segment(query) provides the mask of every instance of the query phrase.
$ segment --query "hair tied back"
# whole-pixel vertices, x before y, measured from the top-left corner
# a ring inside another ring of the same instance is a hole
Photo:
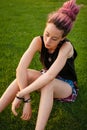
[[[57,11],[67,15],[72,21],[75,21],[76,17],[79,12],[80,8],[80,6],[76,5],[76,0],[72,0],[65,2],[62,7]]]

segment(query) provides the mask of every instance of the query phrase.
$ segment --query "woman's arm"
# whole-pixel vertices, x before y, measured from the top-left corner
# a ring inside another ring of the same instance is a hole
[[[31,62],[34,55],[37,51],[40,51],[41,45],[41,41],[40,37],[35,37],[37,38],[34,38],[29,47],[22,57],[17,68],[17,71],[16,76],[17,82],[19,86],[19,90],[21,90],[25,88],[28,84],[28,82],[27,69]],[[29,103],[24,103],[23,112],[21,117],[23,120],[27,120],[30,119],[32,111],[31,108],[31,104]],[[21,100],[20,100],[16,97],[13,102],[12,105],[12,111],[15,116],[17,116],[16,108],[18,108],[20,106]],[[28,100],[30,98],[29,94],[25,94],[27,95],[24,95],[25,100]],[[28,116],[25,116],[26,115]]]
[[[53,64],[49,69],[47,72],[42,75],[36,80],[26,88],[20,92],[19,91],[18,96],[22,97],[23,96],[36,90],[41,89],[39,88],[43,87],[53,80],[56,76],[61,70],[64,66],[66,62],[67,58],[69,58],[73,53],[72,45],[68,42],[62,46],[59,52],[59,54],[57,58]]]
[[[28,84],[27,69],[29,66],[35,53],[38,51],[40,51],[41,47],[41,41],[39,36],[37,37],[35,37],[32,41],[29,47],[23,55],[18,65],[16,72],[16,76],[19,87],[20,90],[24,89]]]

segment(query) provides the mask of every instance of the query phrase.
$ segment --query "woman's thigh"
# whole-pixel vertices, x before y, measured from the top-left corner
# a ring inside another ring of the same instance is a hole
[[[41,77],[41,72],[33,69],[28,69],[28,82],[29,84],[36,80],[40,75]]]
[[[68,83],[58,79],[54,79],[52,82],[53,90],[54,94],[54,98],[65,98],[71,95],[72,93],[72,88]]]

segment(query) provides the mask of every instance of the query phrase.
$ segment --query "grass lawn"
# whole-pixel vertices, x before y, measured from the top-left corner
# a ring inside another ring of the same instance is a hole
[[[62,5],[65,0],[44,0],[46,1],[40,0],[8,0],[10,1],[4,0],[0,0],[0,96],[2,95],[5,90],[11,82],[15,77],[15,71],[22,55],[29,45],[34,36],[41,35],[42,35],[44,29],[47,16],[48,13],[55,10]],[[77,0],[77,3],[82,4],[84,5],[79,14],[77,20],[73,29],[69,35],[68,34],[68,38],[72,41],[78,53],[78,57],[76,61],[76,66],[79,84],[79,94],[77,99],[75,103],[66,103],[54,102],[54,106],[47,125],[46,130],[87,130],[87,116],[86,118],[87,112],[87,83],[86,85],[87,79],[87,38],[86,40],[87,34],[87,1],[85,0]],[[34,130],[37,114],[39,102],[39,95],[35,92],[31,94],[32,102],[33,113],[32,117],[30,121],[23,121],[20,119],[21,111],[20,109],[18,117],[14,117],[14,116],[11,111],[11,105],[10,105],[1,113],[0,114],[0,130],[30,130]],[[31,67],[32,68],[37,69],[41,69],[41,65],[39,61],[38,54],[37,54],[32,62]]]

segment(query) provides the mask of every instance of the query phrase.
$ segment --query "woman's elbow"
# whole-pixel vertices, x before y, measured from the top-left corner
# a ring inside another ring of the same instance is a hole
[[[19,65],[16,69],[16,73],[17,73],[21,70],[20,69]]]
[[[55,77],[53,74],[49,73],[47,73],[47,79],[48,77],[51,82]]]
[[[16,75],[20,74],[20,72],[21,74],[23,70],[24,69],[18,66],[16,69]]]

